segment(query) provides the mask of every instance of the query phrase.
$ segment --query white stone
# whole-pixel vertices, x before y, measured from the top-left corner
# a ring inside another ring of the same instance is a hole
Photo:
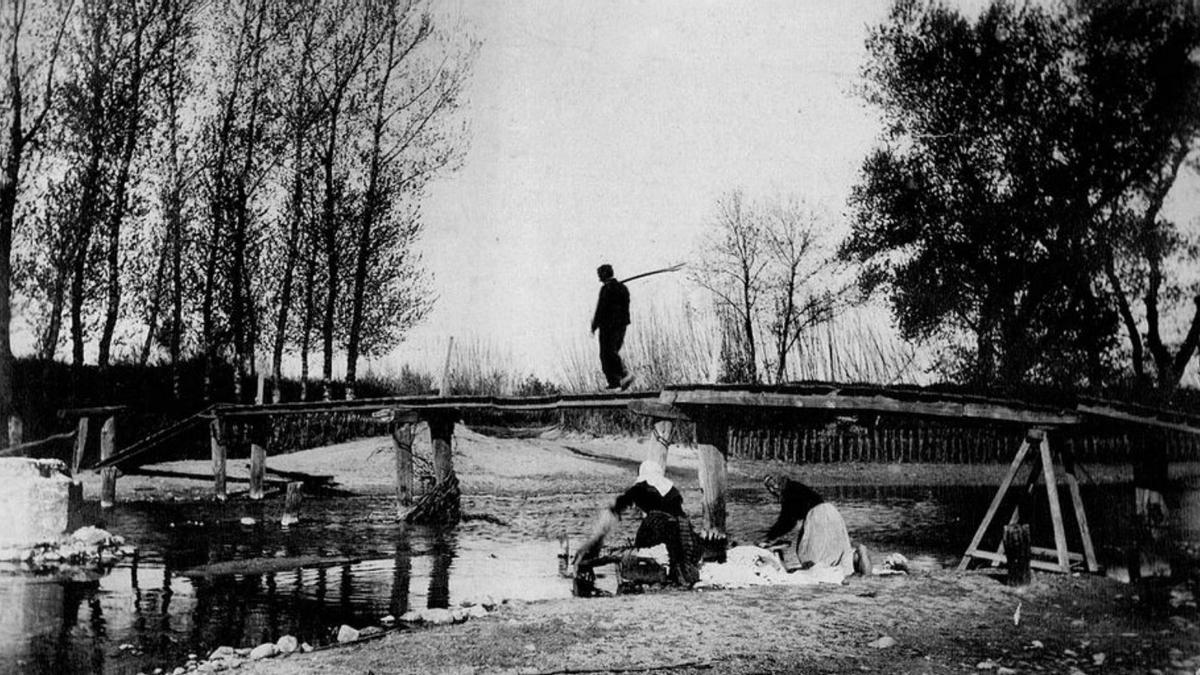
[[[234,648],[230,646],[220,646],[209,655],[208,660],[211,661],[226,659],[235,656]]]
[[[888,636],[883,636],[878,639],[869,643],[868,646],[879,649],[890,648],[896,644],[896,640]]]
[[[312,652],[314,648],[310,644],[306,642],[305,643],[301,643],[300,648],[301,653],[307,653]]]
[[[283,635],[276,643],[276,647],[279,653],[286,654],[291,654],[299,649],[299,645],[298,641],[294,636],[288,635]]]
[[[447,609],[426,609],[421,612],[422,620],[427,623],[435,625],[443,625],[453,623],[454,619],[452,613]]]
[[[359,635],[359,631],[347,625],[343,624],[338,631],[336,639],[339,643],[351,642],[358,639]]]
[[[72,480],[64,474],[65,464],[57,460],[38,460],[27,458],[0,458],[0,547],[13,548],[58,541],[68,526],[68,520],[73,500],[81,497],[79,488],[72,489]]]
[[[475,605],[467,609],[467,615],[471,618],[479,618],[486,617],[489,612],[481,605]]]
[[[394,616],[389,614],[379,619],[380,624],[384,626],[391,626],[395,624],[396,620]]]
[[[411,610],[400,616],[400,621],[406,623],[419,623],[423,621],[423,616],[421,611],[417,610]]]
[[[250,654],[248,655],[250,660],[261,660],[275,656],[278,650],[274,643],[262,643],[251,650]]]

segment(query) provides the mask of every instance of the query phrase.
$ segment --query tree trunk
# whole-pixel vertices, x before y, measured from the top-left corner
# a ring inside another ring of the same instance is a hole
[[[39,339],[38,354],[42,360],[52,360],[56,354],[62,326],[62,317],[65,302],[67,267],[61,260],[55,272],[55,279],[51,292],[51,308],[48,322],[45,330]]]
[[[167,260],[167,251],[165,240],[160,251],[154,279],[150,301],[150,311],[147,320],[147,333],[139,357],[139,364],[146,366],[153,345],[158,323],[158,317],[161,307],[162,284]]]
[[[0,420],[6,421],[13,413],[13,358],[11,350],[11,287],[12,275],[11,258],[15,208],[24,144],[22,125],[22,110],[19,103],[13,106],[11,126],[9,130],[9,145],[3,174],[0,178]],[[20,92],[19,75],[15,62],[12,67],[10,85],[16,92]]]
[[[327,284],[322,328],[323,354],[322,382],[323,388],[322,395],[325,400],[332,399],[332,375],[335,319],[338,285],[339,259],[337,247],[337,229],[335,215],[336,200],[333,165],[337,133],[336,117],[337,111],[335,107],[334,118],[330,124],[328,143],[323,161],[325,189],[322,218],[326,261]]]

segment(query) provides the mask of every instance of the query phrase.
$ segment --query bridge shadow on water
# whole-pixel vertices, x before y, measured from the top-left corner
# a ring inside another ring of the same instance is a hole
[[[342,623],[361,628],[413,609],[450,606],[482,597],[534,600],[571,597],[570,582],[558,575],[559,534],[578,541],[590,527],[587,515],[608,498],[602,495],[566,495],[536,502],[482,499],[464,506],[467,513],[486,510],[500,521],[471,520],[450,531],[396,524],[394,501],[384,495],[309,499],[301,523],[285,529],[279,525],[280,503],[125,503],[105,514],[107,527],[139,545],[140,554],[97,578],[33,577],[0,571],[0,671],[39,673],[133,673],[175,668],[194,653],[203,658],[217,646],[249,647],[290,634],[313,645],[329,644]],[[990,486],[898,487],[841,486],[821,489],[843,514],[854,539],[866,543],[876,555],[903,552],[919,570],[955,565],[995,492]],[[1130,486],[1084,486],[1084,498],[1101,562],[1116,567],[1133,518]],[[754,543],[775,518],[778,509],[759,489],[732,489],[729,495],[730,537],[742,543]],[[230,561],[262,562],[302,556],[320,556],[338,561],[325,567],[214,576],[200,573],[208,565]],[[1035,501],[1034,543],[1049,538],[1048,509]],[[1200,523],[1200,513],[1181,513],[1182,522]],[[1200,499],[1175,501],[1193,510],[1200,509]],[[622,527],[632,532],[637,522],[628,517]],[[1185,526],[1184,536],[1200,539]]]

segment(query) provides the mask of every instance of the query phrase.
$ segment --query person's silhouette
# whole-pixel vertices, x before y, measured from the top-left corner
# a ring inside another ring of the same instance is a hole
[[[602,286],[591,326],[592,333],[599,331],[599,354],[608,389],[627,389],[633,378],[626,369],[619,354],[630,319],[629,309],[630,297],[627,287],[616,279],[611,264],[602,264],[596,270]]]

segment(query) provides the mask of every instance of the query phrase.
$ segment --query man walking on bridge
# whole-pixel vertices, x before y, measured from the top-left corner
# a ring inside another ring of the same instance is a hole
[[[633,379],[633,375],[628,372],[623,363],[619,353],[622,347],[627,326],[630,322],[629,307],[630,297],[627,287],[615,278],[612,266],[604,263],[597,268],[597,274],[602,285],[591,327],[592,334],[599,330],[599,352],[602,369],[606,378],[608,389],[627,389]]]

